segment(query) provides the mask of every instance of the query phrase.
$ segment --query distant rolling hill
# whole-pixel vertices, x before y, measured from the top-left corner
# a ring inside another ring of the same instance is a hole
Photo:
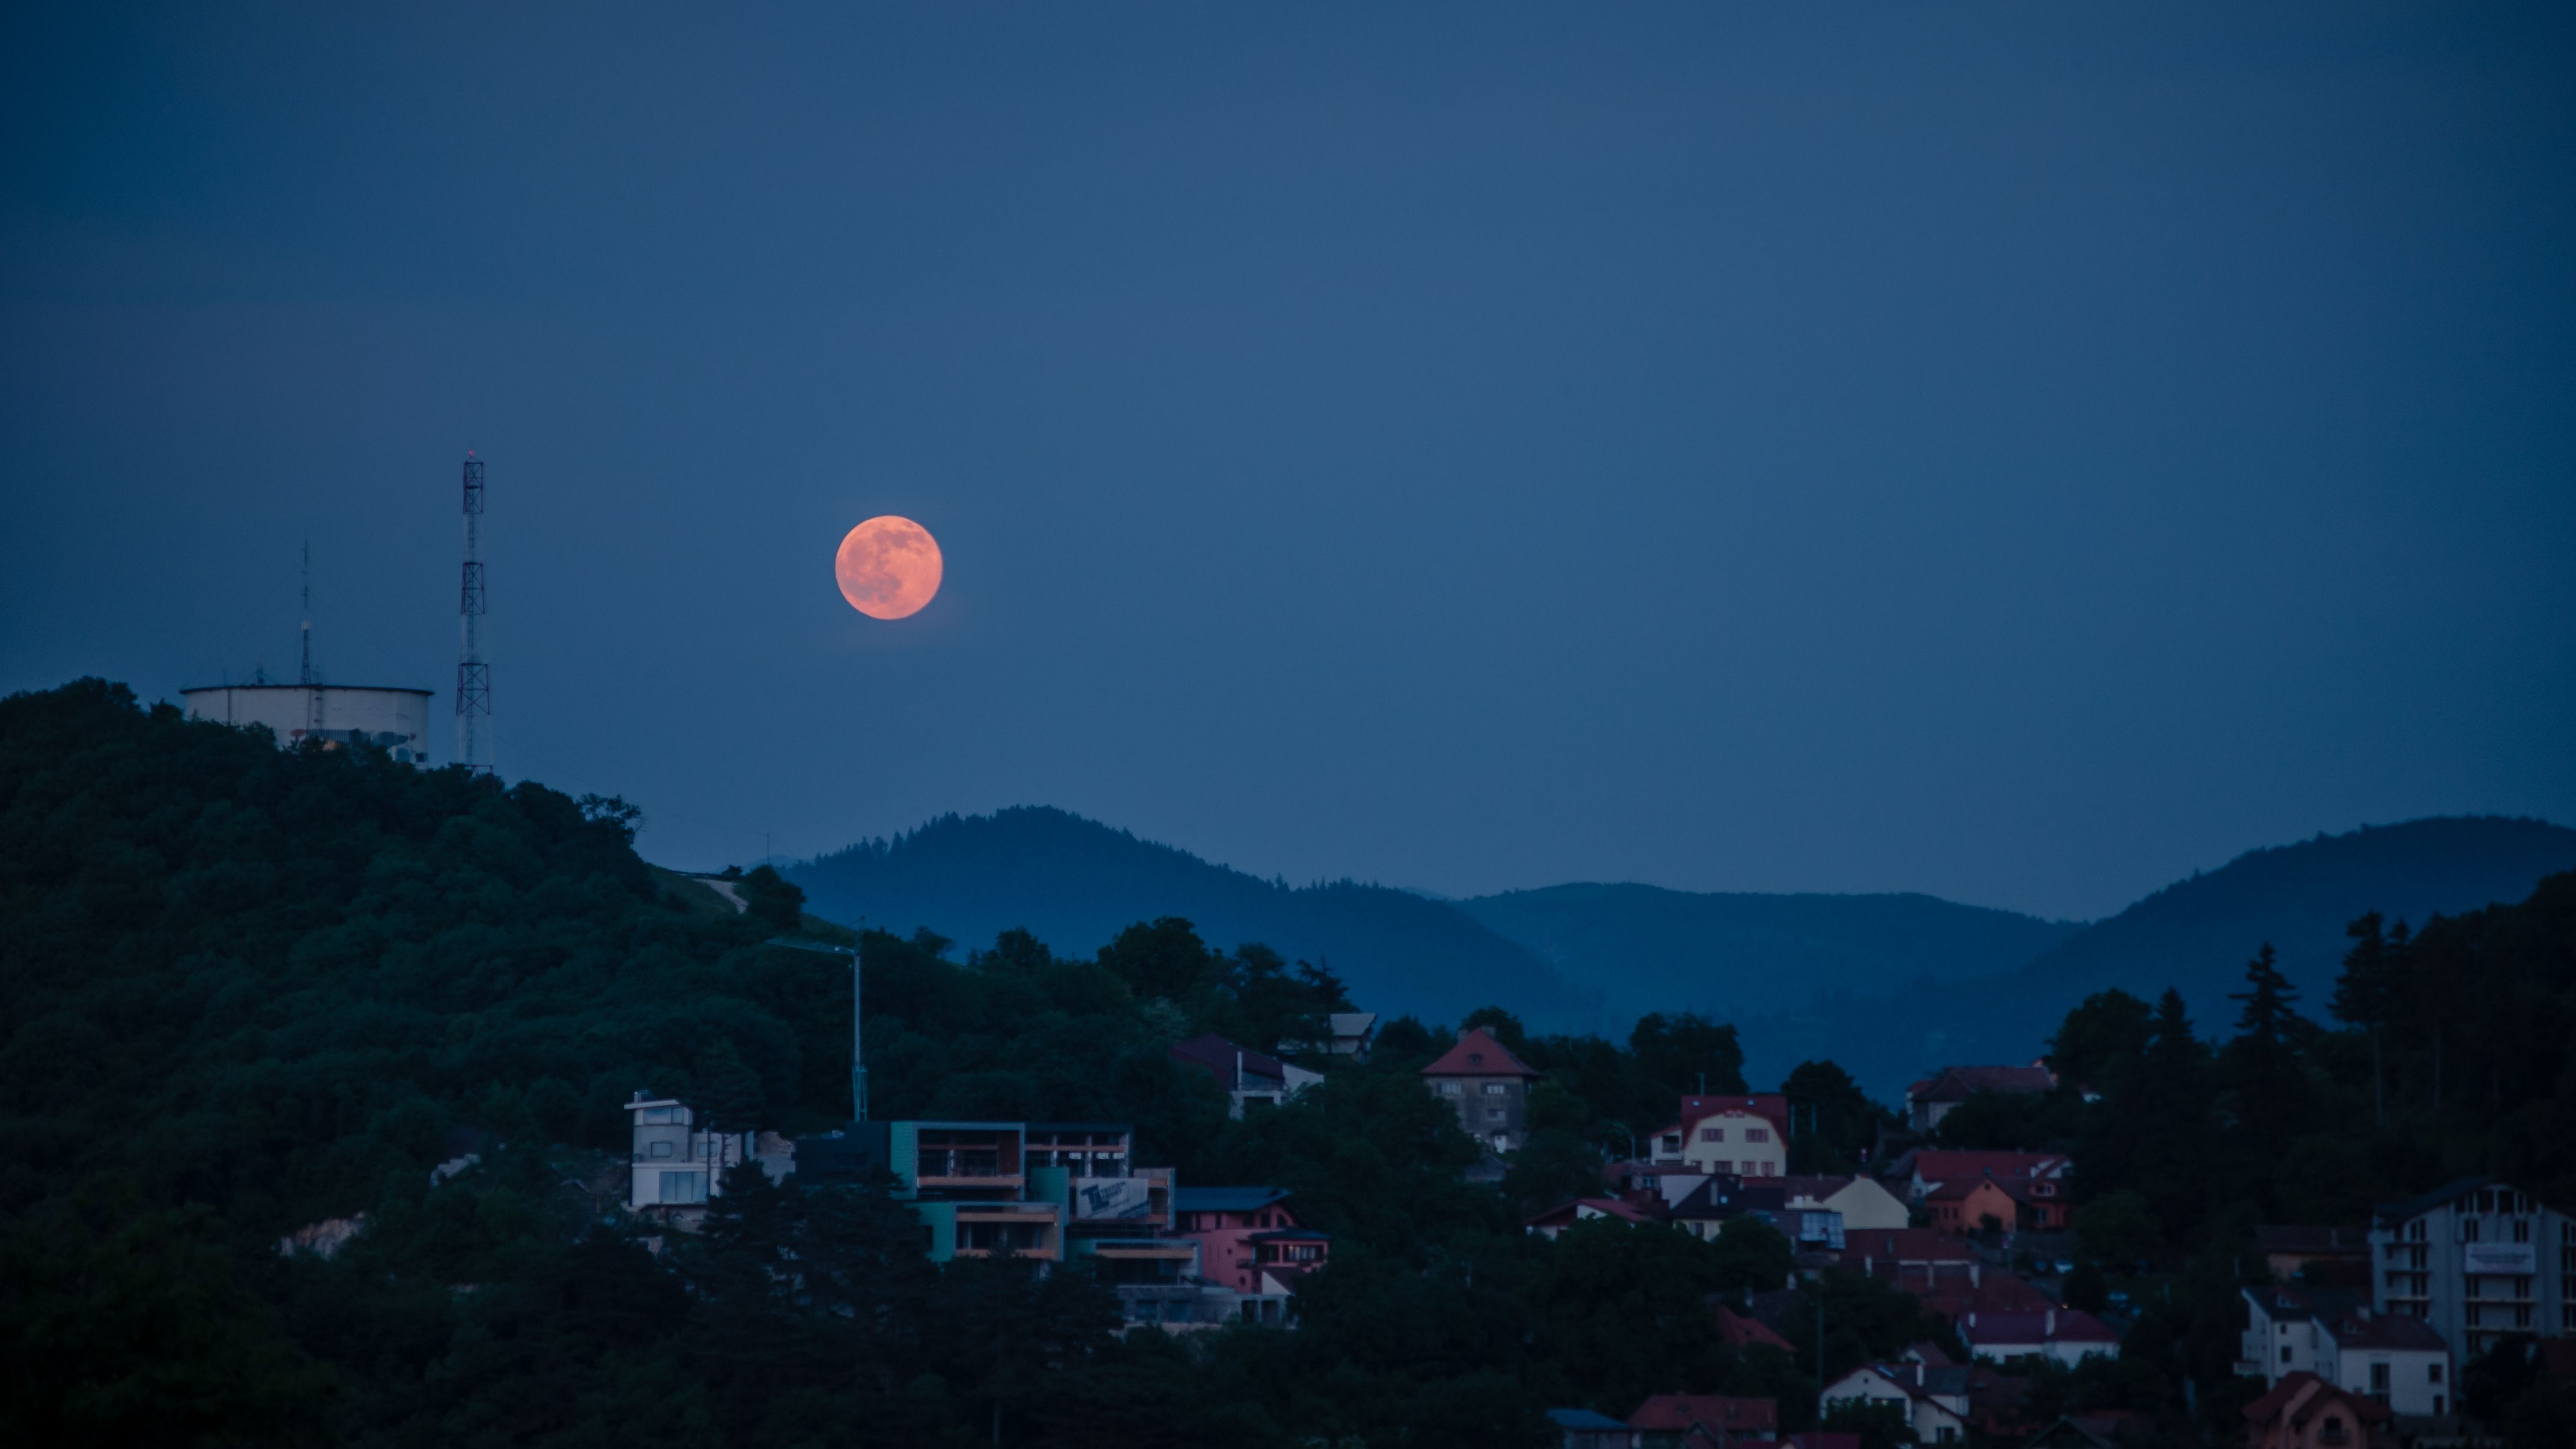
[[[1000,931],[1023,926],[1060,954],[1088,955],[1132,922],[1168,915],[1189,918],[1204,939],[1222,948],[1257,940],[1293,959],[1326,962],[1348,982],[1363,1009],[1452,1023],[1477,1006],[1502,1003],[1539,1025],[1590,1026],[1599,1005],[1530,952],[1450,905],[1405,891],[1344,881],[1297,888],[1247,875],[1057,809],[1016,807],[981,817],[944,817],[896,839],[863,843],[788,870],[818,916],[908,933],[925,926],[970,948],[987,948]]]
[[[1911,894],[1790,894],[1692,893],[1634,884],[1574,884],[1467,899],[1457,905],[1495,931],[1529,948],[1569,978],[1599,985],[1611,1016],[1624,1020],[1654,1010],[1701,1010],[1727,1017],[1803,1010],[1822,992],[1886,994],[1923,978],[1939,981],[1986,975],[2029,960],[2077,935],[2085,927]]]
[[[2347,942],[2345,924],[2369,909],[2418,924],[2435,912],[2454,914],[2527,897],[2544,876],[2576,868],[2576,831],[2527,818],[2449,817],[2419,820],[2248,852],[2223,867],[2166,887],[2007,972],[1940,985],[1914,984],[1876,999],[1834,1001],[1818,1012],[1784,1015],[1748,1025],[1748,1036],[1829,1051],[1881,1095],[1897,1091],[1917,1071],[1949,1062],[2023,1062],[2037,1055],[2066,1011],[2092,992],[2114,987],[2151,999],[2170,985],[2182,991],[2203,1037],[2231,1032],[2245,963],[2267,941],[2277,948],[2284,971],[2303,994],[2300,1010],[2323,1020]]]
[[[1503,1004],[1539,1029],[1597,1029],[1620,1035],[1642,1011],[1702,1009],[1738,1022],[1754,1083],[1767,1086],[1807,1056],[1841,1061],[1876,1094],[1891,1098],[1924,1069],[1952,1062],[2019,1062],[2038,1056],[2063,1013],[2092,991],[2114,985],[2151,998],[2169,984],[2182,988],[2204,1033],[2227,1026],[2245,959],[2271,941],[2312,1014],[2323,1014],[2351,918],[2369,909],[2412,920],[2525,897],[2545,874],[2576,868],[2576,832],[2539,821],[2485,817],[2428,819],[2262,849],[2157,892],[2109,919],[2084,927],[1911,895],[1706,895],[1634,885],[1570,885],[1448,902],[1407,891],[1346,882],[1298,888],[1262,880],[1056,809],[1016,808],[985,817],[947,817],[890,841],[868,842],[789,870],[819,916],[907,932],[924,925],[972,949],[1022,925],[1063,954],[1087,954],[1134,920],[1183,915],[1220,947],[1261,940],[1293,959],[1328,960],[1367,1009],[1449,1023],[1477,1005]]]

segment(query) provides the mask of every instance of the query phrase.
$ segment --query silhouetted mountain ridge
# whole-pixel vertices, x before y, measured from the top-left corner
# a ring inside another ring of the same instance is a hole
[[[1088,954],[1135,920],[1184,915],[1219,947],[1261,940],[1291,957],[1330,962],[1365,1008],[1450,1023],[1475,1006],[1503,1004],[1537,1028],[1622,1032],[1644,1010],[1705,1010],[1740,1024],[1753,1080],[1771,1083],[1800,1059],[1831,1056],[1884,1097],[1927,1069],[1953,1062],[2017,1062],[2037,1057],[2063,1014],[2090,992],[2114,986],[2151,998],[2170,984],[2183,990],[2204,1030],[2226,1024],[2245,960],[2268,940],[2314,1015],[2322,1013],[2344,946],[2343,925],[2367,909],[2414,921],[2524,898],[2544,875],[2576,867],[2576,832],[2533,819],[2444,816],[2249,851],[2090,925],[2051,921],[1909,893],[1859,895],[1695,893],[1631,884],[1582,883],[1454,901],[1348,880],[1298,887],[1256,877],[1057,809],[1021,806],[986,816],[945,816],[894,839],[866,842],[791,869],[818,915],[909,932],[924,925],[971,948],[1014,926],[1029,929],[1062,954]]]
[[[1024,927],[1061,954],[1087,955],[1133,922],[1168,915],[1189,918],[1208,942],[1225,948],[1258,940],[1294,959],[1326,962],[1347,980],[1365,1009],[1452,1022],[1476,1006],[1501,1001],[1534,1020],[1555,1025],[1589,1024],[1598,1005],[1527,950],[1450,905],[1411,892],[1348,880],[1298,887],[1258,878],[1052,807],[1013,807],[988,816],[944,816],[900,837],[864,842],[789,870],[821,916],[908,932],[924,925],[969,947],[986,947],[1001,930]]]

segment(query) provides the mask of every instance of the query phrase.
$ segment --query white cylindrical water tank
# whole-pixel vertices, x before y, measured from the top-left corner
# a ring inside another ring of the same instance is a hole
[[[247,684],[201,687],[181,690],[189,716],[238,726],[263,725],[271,729],[281,747],[292,747],[316,739],[329,749],[359,741],[385,748],[396,760],[420,766],[428,764],[426,741],[431,690],[327,685]]]

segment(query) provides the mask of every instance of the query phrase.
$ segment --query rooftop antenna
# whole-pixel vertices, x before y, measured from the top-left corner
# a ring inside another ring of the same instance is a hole
[[[312,632],[310,598],[310,545],[307,539],[302,547],[301,604],[302,617],[301,632],[301,656],[299,683],[308,688],[317,683],[312,658]]]
[[[310,590],[310,547],[308,539],[302,546],[301,586],[300,599],[302,616],[298,683],[303,691],[303,702],[307,717],[304,736],[308,739],[320,738],[325,725],[323,698],[312,661]]]
[[[493,772],[489,667],[484,655],[483,621],[487,611],[485,573],[480,544],[480,523],[484,510],[484,463],[469,452],[463,466],[463,528],[464,550],[460,604],[460,655],[456,695],[457,757],[471,774],[488,775]]]

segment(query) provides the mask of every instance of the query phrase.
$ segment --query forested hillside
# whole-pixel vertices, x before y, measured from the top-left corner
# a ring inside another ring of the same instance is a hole
[[[1336,1242],[1335,1266],[1309,1285],[1299,1332],[1240,1327],[1187,1342],[1115,1333],[1115,1301],[1084,1276],[1005,1261],[929,1266],[907,1211],[878,1190],[775,1190],[737,1179],[706,1236],[651,1246],[620,1213],[630,1093],[682,1094],[723,1127],[818,1128],[846,1114],[848,970],[831,956],[763,947],[778,932],[837,933],[800,913],[794,887],[755,871],[749,915],[714,914],[672,897],[630,850],[628,806],[400,766],[375,752],[292,752],[91,681],[0,702],[0,1292],[0,1436],[19,1443],[968,1444],[1306,1443],[1538,1445],[1547,1404],[1625,1408],[1663,1389],[1811,1390],[1787,1358],[1746,1359],[1717,1340],[1701,1302],[1779,1283],[1787,1246],[1752,1222],[1710,1245],[1676,1234],[1582,1233],[1553,1248],[1516,1231],[1527,1205],[1588,1171],[1605,1124],[1650,1125],[1685,1084],[1734,1071],[1732,1033],[1701,1022],[1658,1023],[1633,1049],[1568,1041],[1600,1103],[1560,1091],[1539,1112],[1540,1150],[1500,1193],[1459,1180],[1477,1150],[1415,1074],[1436,1045],[1419,1022],[1390,1023],[1379,1058],[1248,1122],[1229,1122],[1214,1087],[1171,1066],[1170,1042],[1212,1028],[1267,1047],[1341,1000],[1336,982],[1255,945],[1219,954],[1178,920],[1135,924],[1099,951],[1065,960],[1018,932],[960,963],[940,938],[864,937],[869,1053],[880,1112],[1133,1121],[1144,1160],[1176,1165],[1184,1182],[1281,1184]],[[1857,1286],[1849,1358],[1900,1342],[1912,1320]],[[334,1258],[279,1251],[281,1237],[332,1218],[360,1226]],[[433,1168],[473,1153],[480,1162],[434,1183]]]
[[[2092,991],[2147,982],[2175,985],[2194,1014],[2211,1018],[2226,1011],[2250,942],[2271,942],[2286,977],[2313,997],[2327,990],[2345,948],[2344,925],[2366,911],[2414,921],[2522,900],[2547,875],[2576,868],[2576,831],[2537,820],[2460,816],[2419,820],[2248,852],[2220,867],[2166,887],[2012,970],[1946,982],[1920,982],[1878,997],[1830,986],[1824,1010],[1738,1019],[1750,1036],[1792,1044],[1791,1051],[1873,1065],[1863,1076],[1874,1092],[1899,1092],[1906,1080],[1950,1062],[2025,1062],[2063,1014]]]
[[[1457,905],[1491,929],[1526,946],[1569,978],[1593,984],[1604,993],[1607,1018],[1616,1024],[1655,1010],[1695,1009],[1728,1019],[1813,1017],[1819,997],[1867,997],[1892,993],[1912,984],[1988,976],[2030,960],[2084,930],[2082,923],[2046,921],[2006,911],[1961,905],[1922,894],[1775,894],[1682,892],[1635,884],[1573,884],[1466,899]],[[1822,1045],[1773,1032],[1747,1042],[1757,1079],[1773,1080]]]
[[[1694,1016],[1651,1014],[1621,1041],[1528,1031],[1504,1009],[1472,1013],[1547,1075],[1529,1095],[1530,1139],[1496,1189],[1461,1180],[1478,1151],[1417,1073],[1446,1039],[1416,1019],[1390,1021],[1370,1064],[1336,1063],[1296,1102],[1230,1122],[1215,1087],[1172,1066],[1167,1046],[1205,1029],[1268,1048],[1347,1000],[1338,979],[1254,944],[1218,951],[1181,919],[1132,922],[1095,951],[1060,954],[1022,931],[969,951],[931,934],[859,936],[879,1112],[1133,1122],[1142,1161],[1175,1165],[1184,1184],[1277,1184],[1333,1239],[1332,1263],[1300,1289],[1301,1328],[1119,1334],[1110,1293],[1072,1267],[1042,1278],[1015,1260],[927,1263],[909,1210],[875,1187],[813,1189],[736,1174],[703,1236],[651,1234],[620,1211],[631,1092],[681,1094],[721,1126],[812,1130],[846,1113],[848,969],[834,957],[763,944],[782,934],[854,939],[804,914],[794,885],[754,871],[741,916],[677,899],[631,852],[629,806],[401,766],[372,751],[295,753],[91,681],[0,702],[0,1338],[0,1437],[17,1444],[971,1444],[1546,1445],[1546,1406],[1626,1413],[1653,1392],[1729,1392],[1777,1397],[1786,1428],[1809,1425],[1817,1380],[1946,1330],[1882,1282],[1839,1271],[1775,1309],[1796,1350],[1728,1348],[1707,1308],[1783,1284],[1788,1244],[1750,1217],[1705,1243],[1669,1227],[1584,1223],[1551,1244],[1520,1231],[1525,1214],[1597,1187],[1603,1157],[1667,1120],[1678,1092],[1745,1087],[1737,1030]],[[2067,1149],[2078,1163],[2080,1262],[2061,1290],[2123,1328],[2123,1357],[2030,1377],[2028,1410],[2129,1409],[2171,1446],[2234,1435],[2236,1290],[2264,1272],[2250,1229],[2265,1221],[2340,1222],[2463,1173],[2497,1173],[2562,1205],[2576,1193],[2576,875],[2560,875],[2523,903],[2416,922],[2355,921],[2331,993],[2300,992],[2259,939],[2245,943],[2225,1016],[2199,1019],[2180,993],[2098,991],[2056,1026],[2057,1095],[1971,1100],[1942,1125],[1953,1145]],[[1830,1062],[1789,1074],[1801,1170],[1853,1166],[1891,1119]],[[2499,1359],[2463,1375],[2463,1399],[2531,1445],[2566,1443],[2576,1403]],[[281,1250],[281,1238],[332,1219],[355,1231],[334,1257]]]
[[[1331,966],[1369,1010],[1452,1020],[1487,1001],[1506,1000],[1528,1019],[1558,1027],[1589,1025],[1599,1003],[1528,951],[1449,905],[1400,890],[1345,881],[1297,887],[1257,878],[1052,808],[1013,808],[989,816],[943,817],[902,836],[856,845],[789,870],[820,914],[906,934],[921,926],[977,943],[1020,927],[1068,952],[1089,953],[1134,921],[1166,916],[1189,918],[1207,940],[1229,947],[1247,941],[1266,943],[1288,957]]]

